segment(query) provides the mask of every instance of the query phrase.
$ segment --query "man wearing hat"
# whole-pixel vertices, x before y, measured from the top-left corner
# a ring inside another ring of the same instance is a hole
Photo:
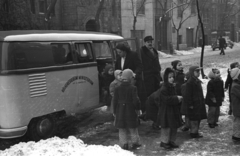
[[[143,69],[144,86],[142,91],[143,93],[143,97],[139,97],[141,98],[142,106],[142,111],[145,112],[145,102],[148,96],[149,96],[159,88],[160,81],[162,81],[162,79],[160,75],[161,69],[159,58],[157,50],[153,48],[153,40],[154,40],[152,36],[146,36],[144,39],[144,43],[145,45],[140,49],[142,63]]]

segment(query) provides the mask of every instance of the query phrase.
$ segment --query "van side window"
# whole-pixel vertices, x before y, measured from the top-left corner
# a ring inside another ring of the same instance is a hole
[[[8,54],[9,61],[8,62],[7,69],[26,69],[40,67],[54,66],[54,61],[52,51],[52,49],[49,43],[43,42],[13,42],[9,44],[8,51],[9,51]]]
[[[73,63],[72,57],[70,49],[70,44],[66,43],[53,43],[51,44],[53,57],[54,59],[55,65],[60,65]]]
[[[105,41],[101,42],[93,42],[93,48],[97,59],[100,58],[107,58],[112,57],[111,52],[109,46],[109,44]]]
[[[93,62],[93,58],[92,51],[90,43],[77,43],[75,44],[76,54],[77,62],[80,63],[82,63]]]

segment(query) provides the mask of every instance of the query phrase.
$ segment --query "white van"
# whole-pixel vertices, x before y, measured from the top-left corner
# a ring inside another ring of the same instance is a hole
[[[34,30],[30,31],[0,31],[0,96],[1,100],[0,105],[0,138],[11,138],[23,136],[28,130],[31,137],[35,140],[45,139],[52,136],[55,131],[55,120],[60,116],[67,114],[85,112],[105,105],[101,102],[100,95],[101,87],[99,84],[99,74],[107,63],[114,63],[115,55],[113,51],[113,47],[116,43],[113,41],[120,41],[124,38],[117,35],[102,33],[74,31],[39,31]]]

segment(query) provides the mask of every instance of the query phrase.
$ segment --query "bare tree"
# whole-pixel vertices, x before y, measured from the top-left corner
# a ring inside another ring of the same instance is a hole
[[[179,21],[178,22],[174,21],[173,17],[172,20],[172,22],[173,26],[177,33],[177,48],[179,51],[179,40],[178,35],[179,37],[179,31],[181,28],[184,22],[188,20],[190,18],[197,15],[193,14],[186,13],[189,8],[190,8],[191,4],[191,1],[193,0],[181,0],[181,3],[180,4],[174,3],[172,4],[175,5],[175,9],[177,6],[178,10],[178,17]]]
[[[100,0],[100,3],[95,16],[96,26],[96,31],[98,31],[99,33],[100,29],[100,21],[99,23],[100,18],[99,20],[100,16],[101,12],[102,12],[105,0]]]
[[[141,2],[139,6],[140,7],[136,7],[138,6],[133,3],[139,0],[133,1],[135,0],[131,0],[132,8],[133,22],[133,35],[135,38],[136,34],[136,28],[137,18],[142,8],[144,7],[147,0],[141,0]]]

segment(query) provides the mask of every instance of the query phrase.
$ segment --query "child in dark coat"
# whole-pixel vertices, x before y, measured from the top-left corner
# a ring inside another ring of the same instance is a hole
[[[186,94],[184,97],[184,102],[186,102],[188,108],[187,113],[188,116],[190,121],[190,136],[193,138],[199,138],[203,137],[199,132],[199,127],[201,120],[206,119],[207,117],[205,104],[202,86],[201,87],[202,82],[197,78],[200,76],[200,69],[202,69],[198,66],[191,66],[189,69],[190,78],[189,79],[186,83]]]
[[[235,62],[230,64],[230,69],[228,69],[228,73],[227,78],[225,82],[225,91],[229,90],[228,91],[229,95],[229,103],[230,101],[229,105],[229,109],[228,114],[231,115],[232,113],[231,102],[231,98],[230,94],[231,96],[231,91],[232,81],[233,81],[230,75],[230,70],[234,69],[235,68],[240,68],[240,66],[238,62]]]
[[[104,102],[107,107],[108,105],[108,110],[110,109],[111,101],[111,97],[109,89],[111,82],[114,81],[114,69],[112,65],[111,64],[107,64],[104,69],[103,73],[102,74],[102,85],[103,83],[102,90],[103,102]]]
[[[182,96],[178,96],[175,89],[174,82],[174,71],[170,68],[166,68],[165,72],[164,73],[164,82],[160,90],[160,98],[161,108],[159,113],[160,117],[159,120],[161,127],[161,140],[160,147],[162,147],[166,149],[176,148],[180,147],[179,146],[175,144],[177,132],[177,129],[182,125],[181,120],[179,106],[179,104],[182,100]]]
[[[220,113],[220,106],[221,106],[224,99],[224,83],[221,77],[220,71],[217,69],[213,69],[209,72],[208,76],[211,80],[208,82],[207,87],[206,101],[205,102],[208,106],[208,119],[207,117],[208,123],[210,128],[215,128],[213,127],[218,126],[218,124],[217,124]]]
[[[119,130],[119,138],[122,148],[128,150],[129,148],[128,136],[130,132],[130,134],[132,143],[132,149],[135,149],[141,146],[137,128],[139,123],[138,120],[138,116],[140,113],[140,101],[138,97],[137,90],[137,89],[132,83],[134,74],[133,74],[132,70],[128,69],[125,69],[122,73],[122,78],[121,76],[122,81],[121,85],[116,88],[115,89],[114,93],[113,106],[114,110],[113,110],[115,118],[115,125]]]

